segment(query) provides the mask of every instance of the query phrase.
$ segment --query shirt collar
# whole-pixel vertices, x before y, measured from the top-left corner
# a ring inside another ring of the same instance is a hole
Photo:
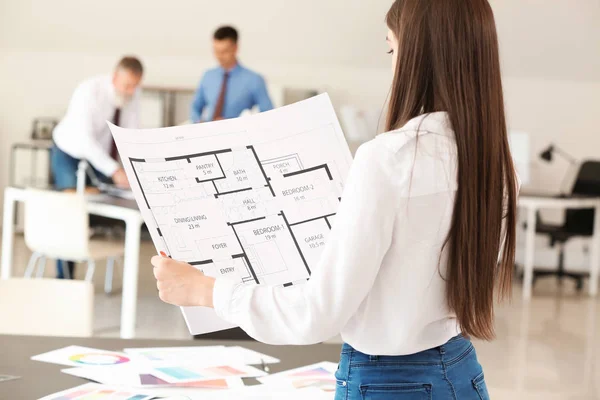
[[[219,67],[220,71],[223,73],[228,72],[229,74],[230,75],[235,74],[235,73],[243,68],[238,61],[235,66],[231,69],[227,71],[222,67]]]
[[[447,112],[433,112],[431,113],[423,114],[414,118],[409,121],[401,128],[397,131],[428,131],[432,133],[447,135],[453,135],[453,131],[451,125]]]

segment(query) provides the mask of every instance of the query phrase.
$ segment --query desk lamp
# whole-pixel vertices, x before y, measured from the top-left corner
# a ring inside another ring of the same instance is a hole
[[[554,154],[556,153],[564,159],[569,162],[571,168],[578,163],[577,159],[558,147],[551,143],[545,150],[540,153],[539,158],[549,163],[553,162]],[[566,181],[570,174],[565,173],[560,186],[561,195],[565,194],[563,190]]]

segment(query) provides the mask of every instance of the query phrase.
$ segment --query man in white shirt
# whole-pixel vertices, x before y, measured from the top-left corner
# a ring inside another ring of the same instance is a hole
[[[55,188],[59,190],[75,190],[77,185],[77,170],[80,159],[87,160],[101,180],[125,187],[129,186],[125,172],[119,162],[117,151],[106,121],[110,121],[116,125],[128,128],[137,128],[139,119],[140,84],[143,72],[142,62],[133,57],[125,57],[120,60],[112,76],[98,76],[82,82],[74,91],[66,114],[53,133],[55,145],[52,150],[51,159]]]
[[[140,86],[143,70],[141,62],[133,57],[124,57],[118,63],[112,76],[100,76],[91,78],[78,85],[73,94],[66,114],[53,133],[54,145],[51,152],[51,165],[55,188],[64,191],[74,191],[77,186],[77,171],[80,160],[86,160],[101,181],[123,187],[130,186],[125,173],[120,163],[116,147],[106,121],[110,121],[118,126],[129,128],[137,128],[139,119]],[[57,260],[57,278],[74,277],[74,262],[67,262],[69,276],[66,275],[63,260]],[[90,179],[86,179],[86,185],[91,185]]]

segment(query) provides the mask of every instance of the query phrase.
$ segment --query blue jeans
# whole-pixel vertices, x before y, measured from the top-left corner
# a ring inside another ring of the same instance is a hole
[[[474,347],[469,340],[460,335],[451,339],[444,345],[411,355],[401,356],[370,356],[357,351],[347,344],[343,344],[340,362],[336,374],[337,383],[336,387],[335,400],[489,400],[482,368],[478,361]]]
[[[54,145],[51,150],[51,167],[54,183],[55,190],[76,189],[77,185],[77,172],[80,159],[77,159],[71,156]],[[92,168],[99,180],[106,183],[110,183],[111,179],[102,174],[90,165],[87,168]],[[91,184],[89,177],[86,177],[86,186],[90,186]]]
[[[74,279],[75,269],[75,263],[71,261],[58,260],[56,261],[57,273],[56,278],[59,279],[66,279],[67,277],[65,273],[66,270],[65,265],[68,270],[68,277],[69,279]]]

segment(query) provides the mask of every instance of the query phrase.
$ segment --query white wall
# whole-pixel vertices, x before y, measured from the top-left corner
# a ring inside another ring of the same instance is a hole
[[[213,64],[210,47],[210,34],[220,23],[231,23],[239,27],[242,35],[242,62],[263,73],[270,81],[281,85],[328,90],[337,105],[347,102],[370,108],[381,108],[387,94],[391,77],[385,42],[384,15],[392,0],[314,0],[292,1],[270,0],[174,0],[163,2],[105,0],[100,2],[76,0],[1,0],[0,5],[0,167],[0,189],[6,185],[8,172],[8,150],[11,143],[27,139],[32,118],[39,116],[61,116],[77,82],[91,75],[109,72],[120,55],[126,53],[139,54],[147,67],[146,84],[194,86],[203,70]],[[501,42],[509,123],[514,129],[531,132],[533,154],[552,141],[578,157],[600,157],[600,2],[596,0],[493,0]],[[532,174],[537,186],[555,188],[564,165],[558,162],[553,165],[534,163]]]
[[[505,99],[509,124],[516,129],[531,133],[532,160],[530,190],[557,191],[569,166],[568,162],[557,155],[552,163],[542,162],[538,154],[552,142],[568,153],[579,159],[600,159],[600,80],[594,81],[555,80],[506,77],[504,81]],[[567,179],[565,188],[569,187]]]
[[[577,158],[600,158],[600,61],[600,0],[492,0],[496,18],[501,46],[504,77],[505,98],[510,127],[530,133],[532,143],[531,189],[558,190],[568,164],[559,158],[551,165],[538,160],[538,153],[552,142]]]

